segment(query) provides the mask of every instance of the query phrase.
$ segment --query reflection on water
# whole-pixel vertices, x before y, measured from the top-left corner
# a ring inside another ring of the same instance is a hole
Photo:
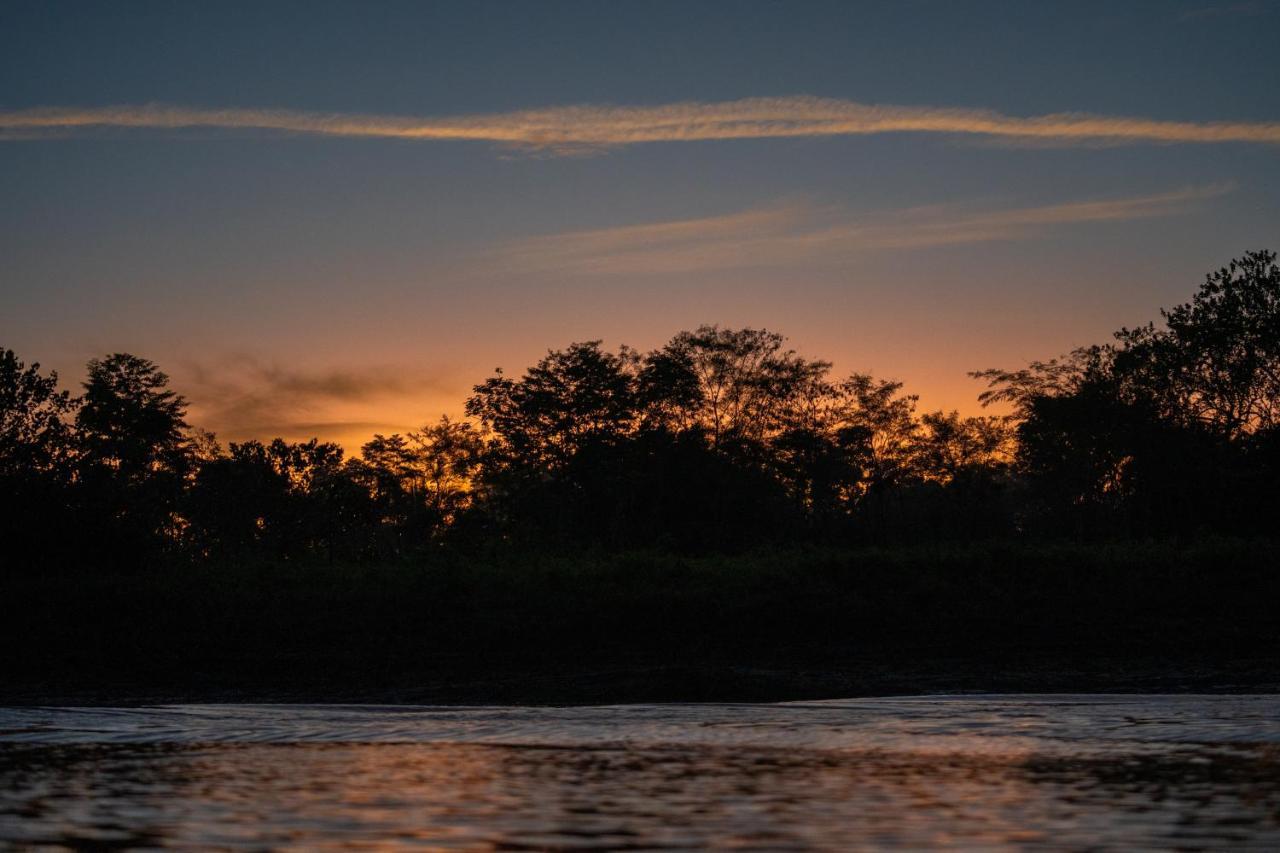
[[[1280,698],[1263,697],[979,697],[749,705],[688,705],[558,709],[471,709],[255,706],[122,709],[0,709],[0,846],[316,847],[401,844],[464,849],[579,849],[736,847],[849,849],[885,847],[1147,847],[1280,849]]]

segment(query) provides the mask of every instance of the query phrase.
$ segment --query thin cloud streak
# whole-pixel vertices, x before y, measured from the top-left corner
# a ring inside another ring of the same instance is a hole
[[[1218,184],[1149,195],[997,210],[977,210],[957,205],[940,205],[854,216],[838,208],[794,202],[715,217],[565,233],[519,240],[504,247],[492,261],[505,272],[546,271],[577,274],[642,274],[838,262],[861,252],[909,248],[922,248],[1031,238],[1054,226],[1137,220],[1181,214],[1234,189],[1233,184]]]
[[[105,129],[177,130],[187,128],[261,130],[314,135],[432,141],[481,141],[524,150],[571,154],[639,143],[866,135],[905,132],[973,135],[1042,144],[1224,143],[1233,142],[1280,144],[1280,122],[1193,122],[1069,113],[1020,118],[982,109],[872,105],[837,99],[794,96],[711,103],[689,102],[643,107],[579,105],[503,113],[434,118],[252,109],[210,109],[157,105],[80,108],[49,107],[0,112],[0,139],[39,133],[58,135]]]

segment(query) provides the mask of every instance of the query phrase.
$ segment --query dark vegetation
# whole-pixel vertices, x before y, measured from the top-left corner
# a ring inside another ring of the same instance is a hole
[[[123,353],[91,361],[81,396],[58,388],[57,377],[0,349],[0,627],[10,691],[215,684],[250,690],[293,683],[322,695],[375,688],[603,668],[696,672],[686,684],[645,690],[686,698],[753,690],[708,682],[703,665],[845,672],[851,664],[972,674],[951,686],[989,686],[1001,665],[1078,669],[1099,660],[1263,661],[1246,680],[1267,680],[1280,638],[1274,608],[1280,586],[1274,539],[1280,524],[1280,275],[1272,253],[1251,253],[1208,277],[1191,301],[1164,313],[1162,323],[1118,331],[1113,342],[1017,370],[981,370],[984,403],[1002,403],[1010,415],[921,414],[899,384],[860,374],[836,380],[828,363],[801,358],[771,331],[701,327],[645,354],[586,341],[549,354],[517,379],[500,372],[473,389],[464,423],[445,419],[409,435],[377,436],[350,459],[334,444],[247,441],[223,446],[185,422],[186,405],[154,363]],[[852,682],[812,690],[853,691]]]
[[[0,605],[6,643],[3,701],[67,702],[209,700],[436,702],[528,702],[767,699],[937,691],[1280,690],[1275,604],[1280,597],[1280,567],[1268,543],[1214,540],[1187,547],[1169,543],[1015,545],[995,543],[895,549],[800,547],[761,550],[745,555],[684,556],[654,552],[566,556],[510,553],[478,559],[447,553],[428,563],[184,566],[152,573],[70,572],[10,578]]]

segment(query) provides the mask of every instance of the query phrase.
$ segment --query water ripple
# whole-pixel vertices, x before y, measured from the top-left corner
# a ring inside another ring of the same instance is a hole
[[[1280,848],[1280,698],[1264,696],[963,696],[773,704],[655,705],[565,708],[194,705],[136,708],[0,708],[0,846],[322,849],[349,846],[424,846],[431,849],[694,849],[729,846],[761,849],[1004,848]]]

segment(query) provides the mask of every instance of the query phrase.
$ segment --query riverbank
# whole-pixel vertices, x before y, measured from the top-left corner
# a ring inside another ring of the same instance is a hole
[[[1280,694],[1280,664],[1275,659],[1250,661],[1201,661],[1173,663],[1153,661],[1115,660],[1089,663],[1053,661],[994,664],[962,660],[907,664],[872,662],[841,668],[764,669],[747,666],[704,666],[582,670],[491,672],[480,678],[426,671],[417,677],[402,673],[394,683],[346,678],[282,678],[269,681],[105,681],[90,679],[10,682],[0,687],[0,705],[25,705],[121,707],[164,704],[279,703],[397,705],[588,705],[675,702],[770,702],[863,697],[982,694]]]
[[[5,650],[0,704],[141,704],[159,702],[339,702],[441,704],[571,704],[672,701],[753,701],[966,692],[1280,692],[1280,563],[1268,542],[1216,541],[1195,544],[1035,545],[984,544],[958,548],[777,550],[727,557],[685,557],[654,553],[615,555],[440,555],[413,564],[343,566],[280,564],[210,567],[169,566],[120,575],[57,569],[11,573],[0,580],[0,640]]]

